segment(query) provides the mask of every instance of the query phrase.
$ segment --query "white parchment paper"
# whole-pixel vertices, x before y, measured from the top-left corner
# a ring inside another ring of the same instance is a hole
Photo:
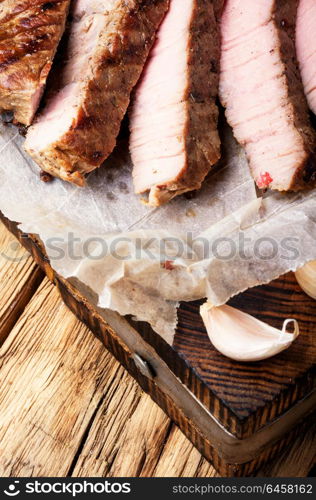
[[[131,314],[139,320],[148,321],[168,342],[172,343],[176,321],[176,308],[179,301],[207,297],[215,305],[222,305],[232,296],[250,287],[267,282],[290,270],[295,270],[309,260],[316,259],[316,191],[295,194],[270,193],[263,199],[258,197],[243,150],[236,144],[228,127],[224,132],[224,154],[221,166],[207,179],[201,191],[192,198],[181,197],[160,208],[148,208],[133,191],[127,143],[121,140],[116,151],[103,167],[89,176],[86,188],[79,188],[58,180],[48,183],[39,181],[39,169],[23,151],[23,139],[13,126],[0,124],[0,209],[5,216],[18,223],[24,232],[38,234],[45,246],[53,268],[65,278],[75,278],[95,292],[99,307],[112,309],[124,315]]]

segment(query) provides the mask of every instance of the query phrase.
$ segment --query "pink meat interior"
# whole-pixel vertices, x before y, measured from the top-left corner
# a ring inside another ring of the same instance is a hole
[[[222,20],[222,48],[220,93],[226,109],[226,115],[239,142],[245,146],[251,163],[254,176],[259,186],[266,179],[276,188],[287,189],[291,183],[298,165],[304,160],[305,154],[301,136],[295,127],[288,97],[288,91],[279,49],[280,44],[278,32],[272,17],[275,0],[227,0]]]
[[[296,38],[297,53],[300,64],[301,72],[306,95],[311,109],[316,114],[316,0],[300,0],[298,11]]]
[[[187,118],[185,98],[188,84],[187,68],[189,31],[194,0],[172,0],[170,9],[162,24],[154,47],[137,90],[131,118],[131,130],[130,147],[134,168],[134,182],[136,192],[144,192],[156,185],[162,185],[176,178],[184,167],[186,162],[185,143],[185,130]]]
[[[89,78],[91,60],[99,41],[100,34],[104,29],[108,12],[115,7],[117,0],[78,0],[73,7],[72,15],[73,19],[67,47],[67,64],[61,68],[61,72],[58,76],[59,80],[59,90],[49,101],[46,107],[34,126],[30,128],[27,140],[29,148],[40,150],[44,150],[65,134],[70,128],[77,115],[77,110],[84,98],[84,89],[85,83]],[[55,74],[58,75],[58,68],[55,68]]]

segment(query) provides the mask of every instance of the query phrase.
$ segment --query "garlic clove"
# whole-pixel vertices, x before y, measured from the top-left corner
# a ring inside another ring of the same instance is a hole
[[[241,361],[257,361],[269,358],[288,348],[299,334],[299,327],[298,322],[294,319],[288,319],[284,322],[282,330],[274,328],[246,313],[227,305],[215,307],[207,301],[200,309],[200,313],[204,322],[209,337],[214,347],[224,355],[234,360]],[[294,330],[292,334],[287,331],[288,326],[293,322]]]
[[[311,297],[316,300],[316,261],[311,261],[296,271],[295,276],[298,283],[305,293]]]

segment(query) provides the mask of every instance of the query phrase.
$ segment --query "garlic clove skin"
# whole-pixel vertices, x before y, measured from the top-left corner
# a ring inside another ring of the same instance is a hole
[[[311,297],[316,300],[316,261],[311,261],[296,271],[295,276],[298,283],[305,293]]]
[[[298,322],[293,319],[289,319],[284,322],[282,330],[274,328],[246,313],[227,305],[216,307],[212,306],[208,301],[200,308],[200,313],[204,322],[209,338],[216,349],[224,355],[236,361],[251,362],[263,360],[271,357],[281,352],[290,346],[299,334],[299,329]],[[293,333],[289,333],[287,330],[290,323],[293,323],[294,329]]]

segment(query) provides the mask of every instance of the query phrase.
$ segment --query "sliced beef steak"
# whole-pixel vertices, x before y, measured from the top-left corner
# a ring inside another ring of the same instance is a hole
[[[315,133],[310,124],[308,110],[295,52],[295,30],[298,0],[226,0],[221,26],[222,44],[220,94],[223,105],[226,107],[226,115],[238,141],[245,147],[253,175],[260,189],[267,187],[282,191],[302,189],[315,180],[316,160],[315,154],[316,142]]]
[[[138,80],[154,40],[156,31],[168,7],[169,0],[76,0],[73,5],[72,17],[73,21],[64,55],[65,63],[61,70],[58,85],[42,114],[28,132],[25,148],[44,170],[67,181],[81,185],[85,182],[84,175],[101,165],[114,148],[120,125],[130,101],[130,93]]]
[[[299,4],[297,20],[297,26],[296,39],[297,53],[301,71],[302,78],[308,102],[312,111],[316,114],[316,0],[300,0]]]
[[[70,0],[54,0],[50,1],[40,0],[1,0],[0,5],[0,110],[12,112],[15,120],[27,126],[31,123],[39,104],[58,44],[64,31]]]
[[[133,174],[136,193],[149,192],[149,204],[159,205],[182,193],[200,188],[203,180],[213,164],[217,162],[220,156],[220,139],[217,131],[218,111],[215,101],[218,94],[220,45],[219,31],[213,5],[218,13],[220,3],[209,0],[171,0],[170,9],[161,26],[149,60],[137,89],[130,119],[130,149],[134,167]]]

